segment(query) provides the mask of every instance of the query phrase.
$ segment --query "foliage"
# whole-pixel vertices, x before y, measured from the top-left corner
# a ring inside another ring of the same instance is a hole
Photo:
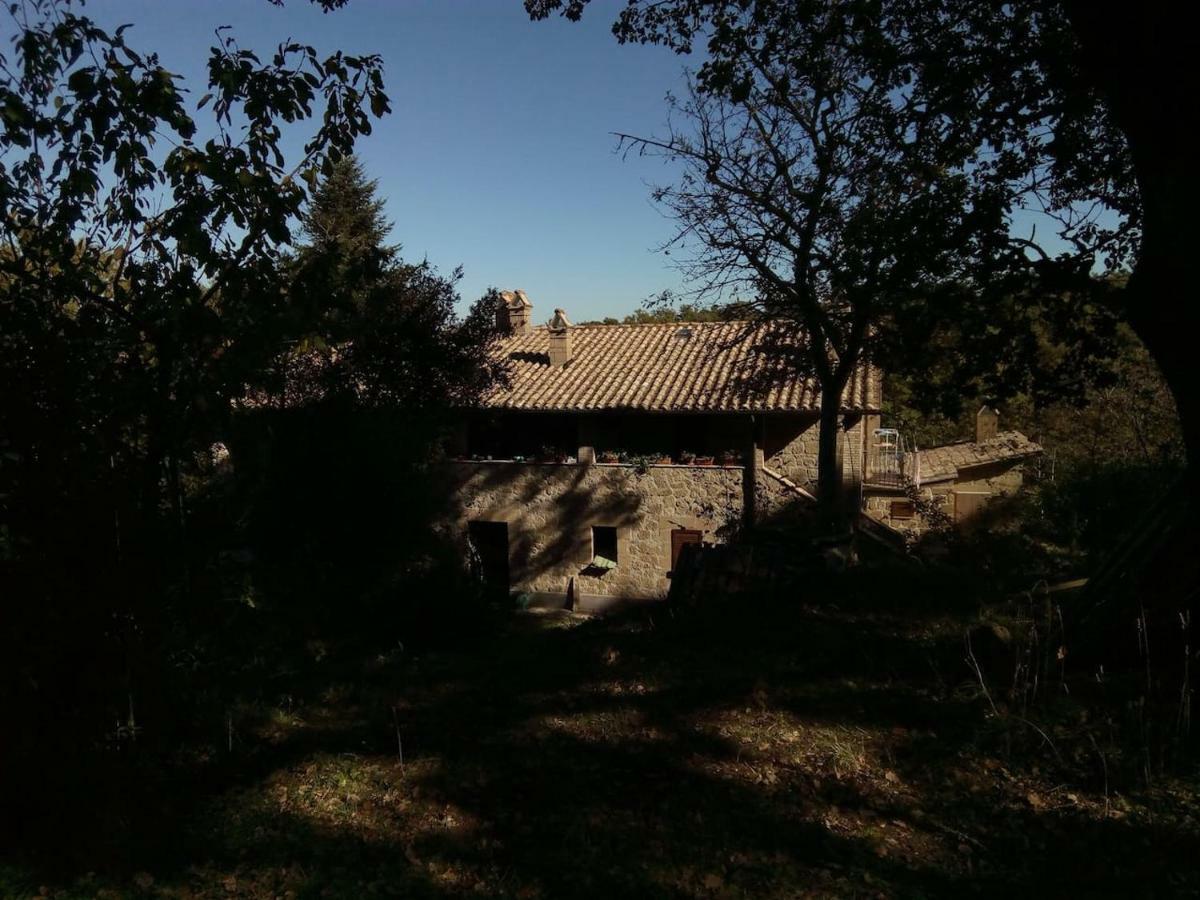
[[[281,359],[282,401],[291,406],[305,399],[303,392],[326,399],[340,398],[350,405],[432,410],[463,406],[502,373],[486,351],[494,332],[495,291],[478,300],[461,320],[455,311],[460,299],[456,289],[461,269],[444,278],[428,261],[409,265],[400,256],[400,247],[385,243],[392,226],[383,216],[383,204],[354,156],[339,162],[319,186],[303,218],[307,239],[290,262],[288,292],[292,309],[300,312],[290,334],[295,350]]]
[[[1091,297],[1102,285],[1088,276],[1097,251],[1114,267],[1126,263],[1131,222],[1112,229],[1076,211],[1077,194],[1047,192],[1041,179],[1047,170],[992,114],[990,99],[974,89],[984,75],[937,77],[946,60],[971,54],[980,35],[1018,26],[1025,12],[970,12],[970,28],[958,29],[955,3],[869,2],[805,3],[681,1],[665,4],[631,3],[614,26],[620,39],[664,43],[682,52],[706,38],[707,56],[691,80],[687,97],[671,105],[677,121],[662,140],[626,136],[626,147],[667,156],[683,165],[681,181],[654,193],[680,223],[676,243],[695,252],[683,265],[699,293],[750,292],[760,315],[794,321],[808,351],[786,360],[821,383],[823,416],[818,480],[821,497],[831,498],[839,486],[835,422],[844,388],[864,354],[890,365],[927,366],[930,345],[947,348],[938,361],[955,388],[985,385],[997,395],[1041,386],[1037,364],[1043,358],[1033,325],[1058,326],[1049,339],[1066,348],[1053,369],[1057,387],[1108,353],[1103,311]],[[1024,198],[1036,199],[1063,222],[1059,235],[1074,248],[1057,259],[1030,257],[1037,245],[1013,231],[1013,207]],[[557,9],[577,18],[584,4],[528,3],[536,18]],[[946,320],[953,323],[952,335],[936,331]],[[1129,198],[1113,196],[1107,206],[1115,208]]]
[[[1183,444],[1173,398],[1149,353],[1128,327],[1120,327],[1115,334],[1117,354],[1111,363],[1111,377],[1102,385],[1087,386],[1079,398],[1039,399],[1021,393],[999,404],[1002,430],[1017,429],[1045,446],[1045,456],[1024,466],[1026,485],[1022,495],[1003,503],[998,516],[958,549],[975,560],[970,565],[1010,572],[1019,583],[1038,578],[1075,577],[1095,570],[1136,527],[1141,515],[1177,481],[1184,465]],[[957,416],[928,411],[927,381],[921,375],[886,373],[884,418],[920,449],[972,438],[976,411],[988,399],[979,392],[960,397]]]
[[[339,342],[354,337],[351,318],[370,312],[368,306],[387,273],[396,267],[400,248],[385,243],[393,225],[385,219],[383,200],[376,195],[376,182],[367,178],[357,157],[351,156],[340,160],[318,187],[303,214],[302,221],[306,241],[291,264],[291,295],[298,314],[298,323],[308,325],[320,321],[325,333],[312,336],[322,342]]]
[[[116,741],[135,733],[135,713],[166,717],[166,643],[199,586],[188,529],[187,482],[207,464],[209,446],[229,429],[232,399],[241,396],[278,352],[290,313],[280,261],[310,189],[388,109],[380,58],[319,53],[291,40],[262,60],[223,29],[208,61],[208,92],[196,99],[155,54],[134,49],[126,26],[107,33],[68,0],[31,0],[5,5],[13,36],[0,55],[0,211],[4,224],[0,266],[0,587],[10,614],[0,651],[21,678],[4,682],[0,695],[8,720],[22,722],[10,759],[41,760],[48,778],[36,804],[54,809],[69,777],[82,781],[81,797],[108,787],[88,779],[82,759],[117,724]],[[312,124],[300,158],[286,160],[282,150],[283,128]],[[15,798],[6,824],[22,820]]]
[[[748,314],[748,310],[741,304],[702,304],[683,302],[676,307],[672,305],[674,297],[668,294],[656,298],[644,308],[636,310],[620,319],[606,316],[603,320],[578,323],[586,325],[601,324],[606,325],[629,324],[667,324],[697,322],[715,322],[736,320]]]
[[[1008,237],[1026,252],[1007,258],[1028,271],[1035,284],[999,285],[994,294],[1022,306],[1040,296],[1054,320],[1073,326],[1072,304],[1090,304],[1089,274],[1098,262],[1107,272],[1131,271],[1127,284],[1104,286],[1111,306],[1144,341],[1175,394],[1185,441],[1192,459],[1189,491],[1200,489],[1194,457],[1200,444],[1200,394],[1192,390],[1192,337],[1200,328],[1197,306],[1183,302],[1194,276],[1190,249],[1197,241],[1197,185],[1188,156],[1189,62],[1196,50],[1194,10],[1153,4],[1114,15],[1100,5],[1070,0],[1055,2],[978,3],[967,0],[876,0],[836,4],[837,11],[857,15],[854,34],[864,38],[863,52],[882,67],[910,63],[912,79],[903,89],[980,145],[977,161],[964,172],[1004,215],[1031,211],[1066,249],[1055,256],[1034,227]],[[663,44],[685,54],[703,42],[708,53],[697,77],[704,88],[743,94],[754,55],[734,52],[751,28],[773,20],[775,0],[632,0],[619,13],[612,29],[619,40]],[[968,353],[958,354],[969,383],[990,365],[1011,373],[1010,353],[980,352],[1017,349],[1016,360],[1030,359],[1028,331],[1003,340],[1014,311],[1004,310],[998,322],[977,316],[978,328],[965,333],[983,339]],[[526,0],[525,7],[535,20],[559,13],[570,19],[580,18],[589,0]],[[790,30],[811,28],[813,11],[800,4]],[[952,296],[938,314],[955,317],[962,304]],[[986,242],[967,249],[981,261],[995,249]],[[910,38],[906,45],[877,37],[880,32]],[[926,175],[942,179],[956,172],[932,169]],[[919,324],[911,335],[918,340],[929,336]],[[1055,297],[1069,301],[1057,315]]]
[[[470,593],[457,577],[462,568],[432,526],[444,513],[445,491],[435,474],[444,436],[455,410],[471,404],[499,373],[487,351],[494,334],[495,293],[482,298],[463,319],[456,314],[458,272],[443,278],[430,263],[408,264],[386,240],[391,227],[375,188],[356,159],[348,156],[321,181],[303,215],[307,239],[286,262],[288,307],[306,312],[288,322],[292,350],[274,360],[274,378],[244,406],[232,434],[236,515],[216,516],[225,526],[224,548],[250,557],[244,573],[264,623],[284,634],[319,635],[322,640],[352,639],[369,620],[372,634],[404,635],[410,642],[434,609],[433,596]]]
[[[1175,403],[1158,369],[1143,346],[1127,329],[1123,331],[1112,384],[1090,389],[1083,404],[1055,403],[1038,406],[1022,398],[1008,406],[1010,418],[1047,446],[1050,458],[1044,462],[1034,486],[1036,507],[1030,510],[1029,526],[1032,533],[1073,551],[1086,571],[1094,571],[1129,537],[1145,511],[1176,483],[1185,466],[1185,453]]]
[[[836,4],[828,15],[846,20],[848,41],[871,67],[871,76],[899,70],[907,76],[897,83],[904,96],[928,105],[929,119],[949,118],[965,140],[986,139],[988,151],[971,174],[1006,195],[993,198],[1005,205],[1031,200],[1056,220],[1062,237],[1088,258],[1102,239],[1108,268],[1125,268],[1136,250],[1141,215],[1133,165],[1117,121],[1102,102],[1102,91],[1081,64],[1082,15],[1069,4],[983,4],[946,0],[869,0]],[[824,10],[817,6],[781,4],[771,0],[634,0],[621,9],[612,27],[619,42],[660,44],[686,55],[702,44],[706,55],[695,76],[703,92],[746,100],[755,89],[759,55],[791,39],[772,30],[820,32],[826,25]],[[556,13],[578,21],[589,0],[525,0],[531,18],[544,19]],[[811,55],[792,61],[809,78],[821,71],[821,57]],[[1118,213],[1122,223],[1114,230],[1097,217],[1096,200]],[[929,179],[953,177],[954,170],[931,167],[925,174]],[[1045,263],[1034,235],[1024,240]],[[802,89],[802,83],[790,81],[779,86],[790,92]]]

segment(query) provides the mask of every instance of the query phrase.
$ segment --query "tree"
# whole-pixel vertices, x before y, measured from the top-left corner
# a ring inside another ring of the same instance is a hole
[[[223,30],[208,62],[208,92],[196,99],[155,54],[138,51],[127,41],[128,26],[106,32],[68,0],[29,0],[5,6],[12,25],[11,45],[0,50],[0,377],[0,587],[8,614],[0,652],[23,677],[0,687],[8,720],[24,723],[12,752],[41,760],[47,747],[90,747],[118,717],[132,727],[135,673],[174,625],[169,614],[196,586],[196,560],[187,542],[185,481],[229,423],[231,404],[277,355],[289,320],[280,260],[312,185],[370,131],[370,119],[389,112],[379,57],[318,54],[313,48],[287,41],[264,61]],[[282,126],[316,119],[299,159],[284,160]],[[202,135],[196,118],[207,107],[212,114]]]
[[[499,297],[493,292],[475,303],[464,317],[457,316],[459,269],[444,277],[428,262],[404,262],[400,247],[386,242],[392,228],[374,184],[353,157],[341,160],[318,185],[302,215],[306,239],[287,263],[288,349],[275,359],[274,377],[242,417],[243,440],[257,449],[241,457],[265,456],[271,463],[238,474],[250,497],[247,537],[256,557],[263,606],[288,610],[288,621],[317,624],[322,635],[360,631],[365,616],[379,629],[398,626],[427,600],[443,607],[448,587],[422,587],[418,573],[461,568],[443,563],[446,549],[432,527],[446,501],[428,472],[457,410],[470,406],[501,372],[490,352]]]
[[[1192,339],[1200,323],[1198,305],[1188,302],[1190,251],[1196,243],[1197,184],[1189,154],[1194,79],[1190,71],[1199,40],[1193,9],[1169,5],[1145,5],[1114,12],[1101,5],[1072,0],[974,3],[967,0],[881,0],[858,4],[863,24],[891,17],[916,52],[912,93],[931,101],[960,126],[983,136],[988,152],[972,175],[988,185],[1006,213],[1027,204],[1057,220],[1057,237],[1074,250],[1055,259],[1036,234],[1013,235],[1027,242],[1027,264],[1043,278],[1043,296],[1070,296],[1065,287],[1087,290],[1086,279],[1098,253],[1110,269],[1130,269],[1133,277],[1110,300],[1152,352],[1174,394],[1188,450],[1191,491],[1200,493],[1200,395],[1190,388]],[[618,40],[664,44],[684,54],[703,40],[709,56],[699,71],[702,85],[741,90],[741,48],[747,28],[773,19],[778,4],[753,0],[635,0],[623,8],[612,28]],[[589,0],[526,0],[525,7],[535,20],[557,13],[578,20]],[[886,40],[864,48],[885,65],[894,58],[896,43]],[[791,29],[811,27],[807,10],[792,18]],[[821,61],[799,59],[795,64],[805,70]]]
[[[777,349],[794,369],[815,376],[820,388],[818,492],[833,525],[842,511],[841,414],[846,384],[891,322],[905,322],[904,312],[934,296],[963,297],[1016,289],[1011,258],[1022,252],[1007,241],[1006,211],[984,184],[970,175],[980,151],[979,138],[909,89],[919,73],[911,37],[891,17],[868,17],[859,3],[759,3],[753,11],[724,20],[723,56],[696,75],[686,101],[674,104],[673,131],[664,139],[622,137],[630,146],[664,154],[684,167],[680,183],[654,192],[680,223],[677,241],[699,245],[684,268],[702,293],[751,292],[759,315],[792,322],[804,340],[782,340]]]
[[[1188,297],[1194,293],[1193,252],[1200,238],[1196,215],[1200,192],[1189,147],[1194,124],[1195,80],[1193,63],[1200,48],[1200,33],[1194,6],[1154,5],[1128,7],[1115,14],[1091,4],[1069,0],[1062,5],[1078,50],[1078,80],[1057,82],[1058,96],[1046,99],[1047,104],[1087,92],[1100,96],[1112,126],[1124,137],[1125,183],[1131,183],[1140,224],[1136,262],[1120,302],[1126,318],[1153,355],[1173,393],[1187,450],[1193,496],[1200,496],[1200,393],[1194,389],[1194,335],[1200,327],[1200,307]],[[1115,153],[1110,144],[1098,162],[1094,153],[1078,154],[1070,171],[1075,180],[1084,181],[1088,170],[1112,170]]]
[[[377,182],[367,178],[358,159],[352,156],[339,161],[319,186],[301,219],[306,240],[291,265],[292,275],[291,297],[297,321],[310,326],[322,319],[328,329],[345,330],[351,318],[362,313],[372,294],[395,267],[400,248],[385,242],[393,226],[385,217],[383,200],[376,196]],[[329,334],[333,340],[344,340],[348,335]]]
[[[1047,333],[1054,335],[1051,374],[1095,375],[1095,357],[1114,350],[1114,329],[1102,314],[1113,310],[1127,322],[1152,354],[1174,397],[1188,460],[1182,484],[1129,523],[1126,539],[1073,613],[1086,643],[1118,653],[1128,644],[1128,623],[1138,617],[1142,647],[1157,646],[1156,658],[1178,668],[1158,684],[1188,685],[1189,624],[1200,612],[1199,530],[1190,511],[1200,499],[1200,394],[1193,386],[1194,337],[1200,328],[1200,306],[1191,301],[1191,254],[1198,237],[1196,209],[1200,191],[1190,153],[1194,117],[1194,63],[1200,43],[1194,6],[1151,4],[1120,9],[1074,0],[846,0],[829,4],[798,4],[790,17],[778,0],[630,0],[613,26],[619,40],[666,44],[683,53],[703,39],[708,52],[696,78],[704,95],[739,102],[752,95],[755,51],[798,32],[820,28],[827,10],[853,19],[852,33],[868,70],[907,72],[896,93],[931,111],[980,151],[962,167],[913,169],[902,159],[900,171],[952,185],[965,179],[974,202],[1001,215],[1006,232],[960,245],[955,253],[972,276],[933,296],[891,319],[902,358],[917,360],[923,341],[944,353],[931,355],[960,384],[987,382],[1011,392],[1011,376],[1027,380]],[[557,12],[579,18],[588,0],[526,0],[534,19]],[[827,63],[823,54],[787,58],[801,84],[821,76]],[[1016,212],[1035,212],[1055,239],[1053,244],[1027,225],[1018,230]],[[1085,382],[1075,378],[1075,397],[1086,397]],[[1095,312],[1097,321],[1080,327],[1079,317]]]
[[[701,305],[683,302],[677,309],[667,304],[674,298],[670,295],[664,295],[655,299],[651,305],[628,314],[619,320],[613,317],[607,317],[601,321],[583,322],[579,324],[667,324],[689,322],[713,322],[734,320],[749,311],[738,305]]]
[[[341,396],[358,406],[391,406],[403,410],[446,410],[468,404],[500,374],[487,350],[494,333],[495,297],[490,294],[476,302],[462,320],[457,315],[459,270],[444,278],[427,260],[414,264],[403,261],[400,246],[386,243],[393,226],[384,215],[384,201],[377,196],[377,182],[369,180],[357,158],[348,157],[338,162],[320,183],[302,217],[307,240],[289,263],[288,294],[296,328],[290,336],[295,346],[289,358],[317,353],[324,363],[314,383],[295,385],[331,396]]]

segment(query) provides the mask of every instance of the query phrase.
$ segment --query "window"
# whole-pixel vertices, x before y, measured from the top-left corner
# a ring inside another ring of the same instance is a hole
[[[914,518],[916,514],[915,505],[912,500],[892,500],[890,506],[890,517],[893,519],[910,519]]]
[[[592,526],[592,548],[593,552],[592,567],[607,569],[615,568],[618,562],[618,551],[617,528],[613,526]]]

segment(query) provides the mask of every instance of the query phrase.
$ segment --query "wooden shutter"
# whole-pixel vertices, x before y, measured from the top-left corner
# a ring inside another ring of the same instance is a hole
[[[702,532],[698,530],[684,529],[676,529],[671,531],[671,571],[675,570],[680,553],[683,547],[688,544],[700,544],[702,541]]]
[[[955,521],[962,522],[975,516],[992,496],[989,492],[955,492],[954,494],[954,513]]]

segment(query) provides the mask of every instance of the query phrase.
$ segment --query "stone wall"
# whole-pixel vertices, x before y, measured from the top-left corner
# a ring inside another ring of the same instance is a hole
[[[815,415],[766,418],[764,444],[765,465],[813,493],[816,491],[819,451],[819,421]],[[864,462],[864,422],[861,416],[845,417],[839,439],[842,458],[843,477],[846,482],[856,484],[861,479]]]
[[[631,465],[570,465],[459,461],[447,463],[455,504],[450,526],[464,546],[469,521],[505,522],[508,526],[510,581],[513,591],[564,596],[573,577],[577,596],[650,598],[665,597],[670,585],[671,530],[681,528],[701,530],[705,542],[723,542],[740,527],[744,513],[744,467],[652,466],[640,471]],[[618,568],[600,574],[590,570],[593,525],[617,528]]]
[[[452,513],[447,526],[464,546],[470,521],[503,522],[508,526],[510,588],[515,591],[564,598],[573,578],[576,597],[663,598],[670,589],[671,531],[679,528],[700,530],[705,543],[725,542],[745,523],[747,487],[754,482],[755,522],[766,525],[795,525],[813,514],[813,504],[765,473],[754,474],[742,466],[659,465],[644,467],[600,463],[587,465],[462,460],[446,463],[451,476]],[[763,422],[762,464],[813,493],[816,489],[819,425],[815,414],[768,417]],[[841,437],[844,477],[856,489],[862,463],[863,418],[847,417]],[[592,570],[592,526],[609,526],[617,529],[618,568],[602,573]],[[736,449],[739,436],[749,445],[751,420],[729,416],[712,429],[712,422],[700,423],[713,445]],[[595,417],[580,422],[581,438],[613,437],[614,419],[602,421]]]
[[[819,447],[819,424],[815,415],[799,417],[767,417],[764,424],[764,453],[766,466],[811,491],[816,484]]]
[[[756,524],[769,528],[802,526],[811,523],[816,512],[816,504],[792,490],[774,478],[763,473],[756,483]]]
[[[1022,466],[1019,462],[1002,463],[973,467],[961,473],[961,477],[923,485],[921,491],[923,496],[938,503],[946,514],[954,518],[956,507],[956,494],[984,496],[989,500],[999,497],[1010,495],[1019,490],[1023,484]],[[908,519],[893,519],[891,515],[891,501],[907,499],[901,491],[883,489],[877,490],[868,489],[865,498],[865,510],[874,518],[902,532],[916,534],[928,529],[928,524],[919,517]]]

